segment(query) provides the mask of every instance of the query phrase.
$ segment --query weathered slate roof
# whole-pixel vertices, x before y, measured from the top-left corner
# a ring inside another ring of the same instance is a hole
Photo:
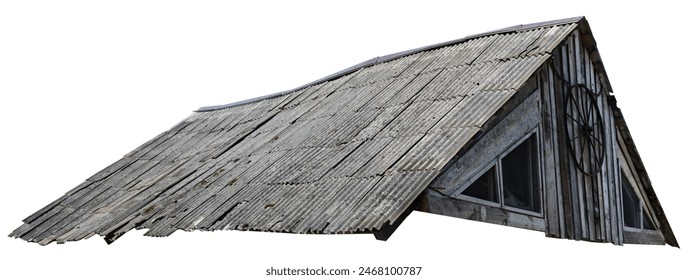
[[[98,233],[111,242],[133,228],[147,228],[148,236],[167,236],[178,230],[216,230],[227,229],[309,233],[350,233],[374,231],[396,220],[448,162],[481,127],[550,56],[551,52],[584,18],[574,18],[552,22],[519,26],[374,59],[296,89],[240,103],[201,108],[177,125],[134,150],[115,163],[94,175],[65,195],[24,220],[24,224],[10,235],[42,244],[84,239]]]

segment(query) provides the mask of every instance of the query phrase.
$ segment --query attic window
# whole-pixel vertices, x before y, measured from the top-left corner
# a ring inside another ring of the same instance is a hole
[[[631,228],[651,230],[656,230],[648,215],[646,210],[645,210],[641,201],[633,190],[631,185],[626,177],[623,175],[622,182],[623,208],[624,226]]]
[[[466,189],[461,194],[488,201],[499,203],[499,194],[497,186],[497,180],[496,175],[495,166],[494,166],[484,173]]]
[[[498,160],[495,164],[482,174],[465,189],[460,194],[469,200],[480,199],[476,202],[487,202],[487,204],[498,203],[500,207],[523,210],[531,212],[541,213],[539,184],[540,186],[540,172],[538,158],[537,138],[535,133],[533,133]]]
[[[540,212],[539,185],[539,174],[537,156],[537,143],[534,133],[529,138],[514,149],[501,160],[502,166],[502,177],[504,196],[504,205],[535,212]]]

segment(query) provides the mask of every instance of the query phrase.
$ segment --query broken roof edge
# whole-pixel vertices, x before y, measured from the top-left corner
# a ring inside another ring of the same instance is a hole
[[[244,100],[221,105],[202,106],[194,112],[206,112],[220,110],[278,97],[307,88],[314,85],[339,78],[357,71],[363,68],[383,63],[413,54],[440,48],[447,46],[465,42],[474,39],[498,34],[516,32],[548,26],[578,23],[585,20],[584,16],[583,16],[540,22],[527,24],[522,24],[477,34],[467,36],[462,38],[429,45],[417,48],[386,55],[375,57],[354,65],[345,69],[292,89],[275,93]]]

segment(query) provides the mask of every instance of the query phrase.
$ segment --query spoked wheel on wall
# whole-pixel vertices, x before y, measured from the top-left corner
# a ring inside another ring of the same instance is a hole
[[[605,133],[603,120],[599,109],[597,100],[598,94],[594,93],[583,84],[576,84],[571,86],[565,98],[566,122],[566,140],[569,151],[576,165],[577,169],[586,175],[591,176],[595,175],[600,172],[605,156]]]

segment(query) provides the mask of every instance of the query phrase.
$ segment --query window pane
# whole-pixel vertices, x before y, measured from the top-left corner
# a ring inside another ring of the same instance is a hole
[[[502,166],[502,174],[504,194],[504,203],[505,205],[535,212],[540,212],[539,178],[539,174],[537,158],[537,145],[535,135],[534,134],[503,158],[501,162]]]
[[[495,176],[495,167],[492,167],[482,175],[466,189],[461,193],[468,196],[494,202],[498,202],[497,187]]]
[[[628,227],[641,228],[640,219],[640,202],[636,195],[631,188],[630,184],[624,176],[622,176],[623,209],[624,225]]]
[[[643,228],[649,230],[656,230],[656,229],[652,223],[647,213],[648,212],[643,211]]]

